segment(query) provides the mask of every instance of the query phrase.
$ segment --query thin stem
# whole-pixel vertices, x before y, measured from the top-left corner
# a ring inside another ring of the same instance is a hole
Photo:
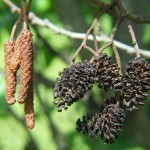
[[[94,33],[94,29],[91,31],[92,33],[94,44],[95,50],[98,51],[98,43],[96,37]]]
[[[86,45],[86,42],[88,38],[88,36],[91,32],[95,26],[98,20],[98,19],[103,12],[103,11],[99,13],[101,14],[98,14],[98,15],[94,20],[92,24],[88,30],[87,31],[84,39],[83,40],[83,41],[75,53],[72,59],[72,63],[74,63],[76,58],[81,50],[82,50],[83,46]]]
[[[140,50],[137,43],[135,34],[134,33],[133,29],[131,25],[132,24],[128,24],[130,23],[126,20],[128,19],[125,19],[129,32],[132,40],[132,43],[136,51],[136,56],[139,57],[140,57]]]
[[[87,31],[85,37],[82,42],[81,44],[75,53],[72,59],[71,66],[75,61],[75,60],[79,53],[82,49],[85,44],[86,46],[86,42],[87,40],[89,35],[94,28],[97,23],[100,16],[105,12],[111,8],[114,4],[113,2],[112,4],[106,7],[102,10],[101,10],[97,16],[94,20],[92,24],[88,30]]]
[[[14,40],[14,38],[17,28],[20,23],[22,19],[22,9],[21,9],[18,20],[16,21],[12,29],[10,37],[10,40]]]
[[[117,30],[120,25],[122,21],[121,17],[117,22],[112,30],[110,37],[110,39],[108,43],[107,43],[102,47],[98,50],[98,53],[100,53],[109,46],[112,45],[114,39],[115,33],[116,35]]]
[[[118,64],[119,70],[120,75],[122,75],[121,64],[120,57],[117,49],[115,45],[113,44],[112,43],[112,48],[114,53],[117,64]]]
[[[98,54],[100,54],[103,50],[112,45],[112,41],[107,42],[105,45],[104,45],[98,50]]]
[[[120,18],[116,23],[113,29],[112,30],[110,37],[110,42],[112,43],[114,39],[114,37],[116,34],[117,30],[119,27],[122,21],[122,18]]]
[[[97,55],[101,53],[101,52],[112,44],[111,42],[108,42],[100,48],[97,53]],[[93,58],[89,61],[92,62],[93,61],[95,57],[91,57]]]
[[[97,53],[100,54],[103,50],[112,45],[113,41],[114,41],[114,37],[116,33],[118,28],[120,25],[122,21],[122,18],[120,18],[117,22],[112,30],[109,41],[98,50]],[[90,61],[92,62],[94,60],[94,56]]]
[[[14,37],[18,26],[21,21],[21,17],[19,17],[19,18],[14,25],[11,32],[10,39],[10,40],[14,40]]]
[[[90,47],[86,45],[82,47],[88,50],[95,56],[97,56],[97,53],[94,51],[95,50]]]
[[[22,6],[23,15],[24,19],[24,29],[27,29],[28,27],[28,19],[26,7],[26,0],[21,0]]]

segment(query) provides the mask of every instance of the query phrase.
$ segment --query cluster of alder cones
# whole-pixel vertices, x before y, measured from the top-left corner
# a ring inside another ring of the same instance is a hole
[[[32,35],[29,29],[24,27],[20,33],[16,40],[11,39],[6,42],[4,46],[5,58],[5,73],[6,89],[5,98],[6,96],[6,101],[9,105],[13,105],[16,101],[15,99],[15,95],[17,80],[16,75],[20,67],[20,84],[17,103],[24,104],[24,109],[26,121],[28,128],[33,128],[34,126],[34,117],[33,98],[33,52],[32,39]]]
[[[138,109],[140,105],[144,105],[144,100],[149,97],[148,91],[150,88],[150,63],[143,58],[139,57],[136,57],[129,61],[123,74],[120,73],[120,69],[116,62],[112,62],[112,58],[103,53],[98,55],[100,56],[96,56],[92,62],[87,61],[83,61],[76,63],[65,69],[59,74],[61,76],[57,80],[54,89],[54,98],[57,99],[53,102],[56,106],[58,111],[62,112],[62,108],[66,109],[75,102],[84,97],[87,91],[91,89],[94,83],[98,83],[98,87],[105,89],[103,90],[111,89],[116,92],[116,96],[106,100],[104,102],[100,107],[99,111],[94,114],[88,114],[81,119],[78,119],[76,123],[77,127],[76,128],[78,132],[83,132],[84,135],[88,135],[92,137],[95,136],[100,136],[104,143],[113,143],[118,136],[121,130],[122,130],[123,124],[125,120],[125,114],[126,110],[132,111]]]

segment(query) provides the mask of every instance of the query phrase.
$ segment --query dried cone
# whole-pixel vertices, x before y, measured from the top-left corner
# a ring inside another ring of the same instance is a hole
[[[118,136],[122,129],[124,121],[125,121],[125,112],[123,108],[113,101],[113,99],[109,100],[106,100],[105,104],[101,106],[100,111],[94,114],[88,114],[88,115],[83,117],[82,122],[79,118],[76,123],[77,124],[77,128],[76,128],[78,132],[83,132],[84,135],[88,135],[92,137],[96,136],[100,136],[104,142],[105,143],[113,143]]]
[[[75,64],[68,68],[65,68],[60,74],[60,78],[58,78],[54,88],[54,98],[58,100],[53,101],[55,102],[54,103],[57,107],[58,111],[62,111],[62,108],[66,109],[75,102],[84,97],[85,93],[90,89],[92,88],[92,84],[94,83],[94,77],[95,73],[94,71],[93,64],[92,64],[87,61],[82,61]]]
[[[20,34],[20,51],[21,49],[20,58],[20,67],[21,71],[20,80],[20,86],[18,100],[19,103],[25,103],[25,114],[26,122],[29,128],[33,128],[34,126],[34,117],[33,100],[33,51],[32,40],[32,36],[31,32],[27,29],[23,29]]]
[[[148,92],[149,89],[150,91],[150,63],[143,58],[134,58],[134,59],[129,61],[128,65],[126,66],[125,75],[123,80],[124,86],[122,93],[123,100],[123,104],[126,109],[131,111],[135,110],[139,108],[139,106],[144,104],[144,100],[150,96],[150,95]]]
[[[11,40],[10,40],[6,42],[4,46],[5,56],[5,74],[6,90],[5,94],[6,100],[6,102],[11,105],[15,103],[15,98],[13,97],[15,97],[16,81],[16,71],[18,70],[14,70],[10,69],[10,65],[12,56],[14,51],[14,44],[16,43]]]
[[[93,61],[95,69],[96,69],[96,80],[98,83],[99,88],[104,88],[105,90],[110,89],[114,89],[116,91],[120,90],[122,87],[122,76],[120,75],[119,68],[117,64],[118,63],[113,63],[112,65],[111,58],[112,57],[110,57],[105,54],[101,53],[100,55],[96,57],[94,61]]]

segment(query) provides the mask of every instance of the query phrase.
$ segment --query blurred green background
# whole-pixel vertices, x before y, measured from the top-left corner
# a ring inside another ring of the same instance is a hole
[[[149,150],[150,148],[150,102],[147,100],[145,105],[141,107],[138,111],[126,114],[126,120],[123,131],[115,143],[108,145],[103,144],[100,138],[91,138],[76,132],[76,120],[84,115],[88,112],[95,112],[104,99],[113,95],[112,91],[105,92],[97,88],[96,84],[90,93],[88,93],[84,98],[73,105],[66,111],[60,112],[62,113],[57,112],[53,104],[53,90],[54,84],[59,72],[63,70],[63,68],[68,66],[71,59],[76,50],[82,41],[80,40],[70,39],[62,35],[56,34],[50,30],[43,27],[37,26],[30,24],[30,27],[33,34],[34,44],[34,52],[35,56],[34,65],[34,77],[35,99],[34,103],[35,109],[35,128],[31,130],[26,127],[24,116],[23,105],[16,104],[12,106],[8,106],[5,101],[4,61],[4,50],[3,46],[5,41],[9,40],[10,33],[13,25],[18,18],[18,14],[13,14],[10,10],[7,5],[0,1],[0,150]],[[94,5],[88,0],[42,0],[40,1],[33,1],[31,9],[36,15],[43,19],[47,18],[57,26],[72,31],[85,33],[99,10],[99,7]],[[142,24],[132,24],[140,47],[144,49],[150,49],[150,25]],[[129,11],[139,15],[150,14],[150,4],[149,0],[141,1],[137,1],[123,0],[123,4]],[[102,31],[109,36],[114,23],[111,17],[105,14],[100,18],[99,23]],[[125,43],[131,45],[131,40],[128,33],[125,24],[122,24],[117,33],[116,39]],[[135,56],[119,50],[123,69],[128,60]],[[77,60],[90,58],[91,54],[83,50]],[[20,7],[20,2],[13,0],[16,5]],[[113,55],[109,48],[107,50],[108,55]],[[88,44],[92,47],[94,43],[90,42]],[[17,30],[19,34],[21,28]],[[109,0],[105,1],[109,4]],[[99,43],[100,47],[103,43]]]

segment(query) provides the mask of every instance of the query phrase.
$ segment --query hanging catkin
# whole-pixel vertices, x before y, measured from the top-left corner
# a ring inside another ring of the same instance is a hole
[[[33,101],[33,90],[29,91],[28,90],[28,95],[26,100],[25,101],[24,112],[25,110],[25,117],[28,128],[31,128],[31,130],[34,126],[34,111],[33,104],[34,106]],[[29,86],[30,86],[30,89],[33,89],[33,82],[31,82]]]
[[[14,72],[17,72],[18,68],[19,70],[20,60],[20,35],[19,35],[16,40],[15,44],[14,45],[14,51],[10,60],[10,65],[9,65],[11,70]]]
[[[10,40],[6,42],[4,46],[5,56],[5,74],[6,90],[5,92],[6,102],[11,105],[15,103],[15,97],[14,99],[16,84],[16,70],[14,70],[10,69],[11,58],[14,51],[14,46],[15,42],[11,40]]]
[[[20,67],[21,71],[20,80],[20,86],[18,100],[19,103],[25,103],[25,114],[26,122],[29,128],[33,128],[34,126],[34,117],[33,100],[33,51],[32,40],[32,36],[31,32],[27,29],[23,29],[20,34],[20,51],[21,49],[20,58]]]

